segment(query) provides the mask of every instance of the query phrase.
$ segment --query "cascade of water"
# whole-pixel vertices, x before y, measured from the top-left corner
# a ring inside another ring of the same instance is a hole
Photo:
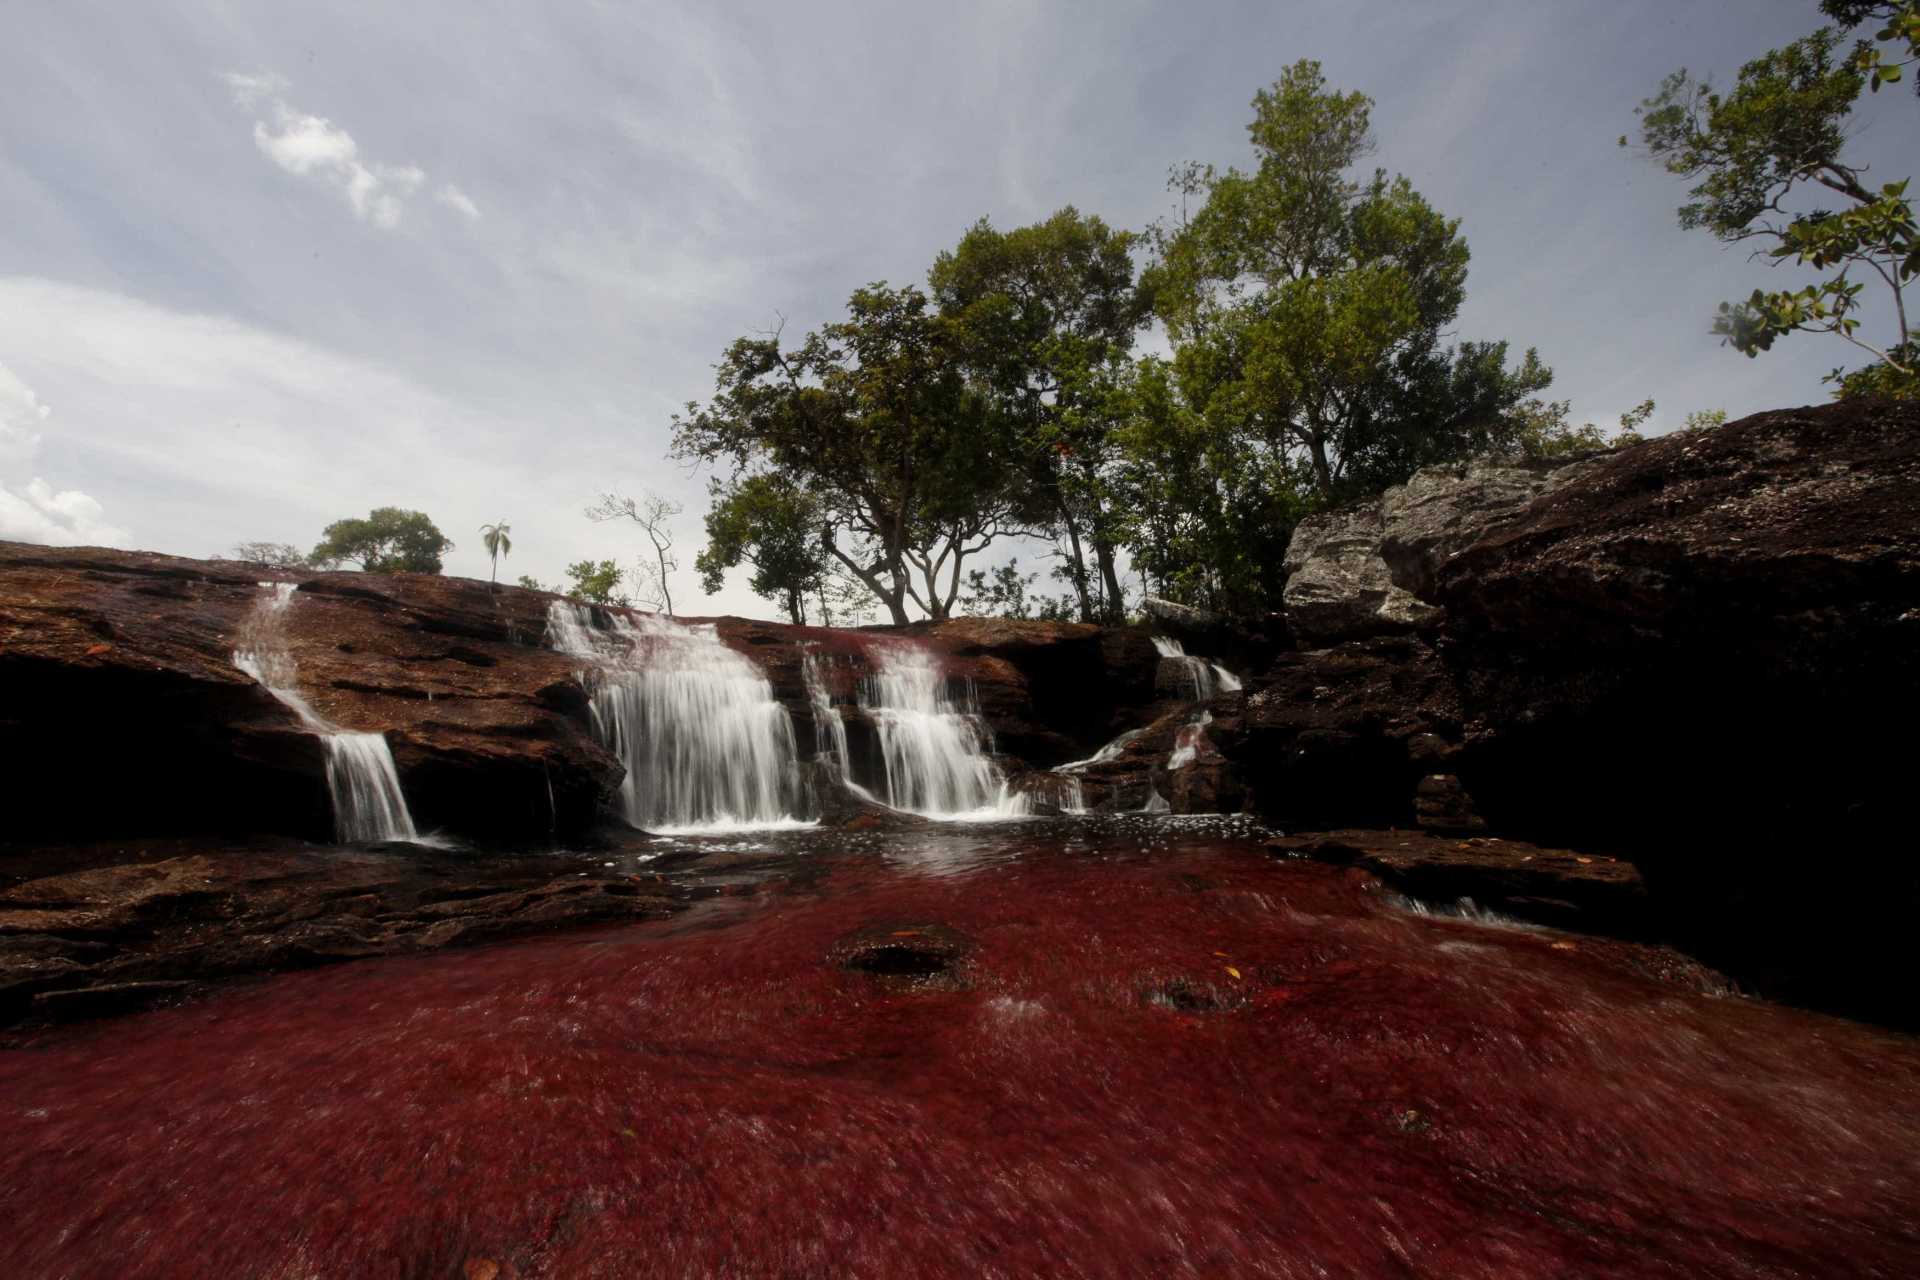
[[[404,799],[391,752],[382,734],[349,732],[325,719],[298,693],[295,684],[297,669],[285,639],[284,618],[292,602],[295,583],[263,582],[257,604],[244,624],[231,661],[297,714],[305,727],[321,739],[326,752],[326,778],[333,806],[337,838],[343,842],[415,841],[419,838]]]
[[[1151,639],[1160,657],[1179,660],[1186,672],[1196,701],[1208,701],[1218,692],[1231,692],[1240,690],[1243,686],[1239,678],[1221,665],[1187,654],[1182,643],[1172,637],[1156,636]]]
[[[802,669],[803,679],[813,714],[816,758],[832,761],[842,781],[850,779],[850,757],[845,724],[832,702],[823,666],[824,660],[817,653],[810,651],[803,658]]]
[[[1061,778],[1059,804],[1062,814],[1081,815],[1088,813],[1082,783],[1079,777],[1069,774]]]
[[[1206,727],[1213,722],[1210,712],[1202,710],[1199,716],[1188,724],[1180,727],[1176,734],[1175,747],[1169,759],[1168,768],[1170,772],[1182,768],[1196,759],[1199,745]]]
[[[549,609],[549,639],[555,649],[590,663],[588,680],[595,735],[628,766],[620,791],[623,815],[633,826],[664,834],[801,825],[797,812],[806,804],[791,721],[759,667],[721,642],[713,625],[688,625],[651,615],[609,613],[610,627],[596,628],[592,607],[558,600]]]
[[[958,703],[948,695],[947,682],[933,656],[921,647],[901,641],[873,645],[874,674],[862,682],[859,700],[875,727],[884,769],[882,799],[887,805],[929,817],[970,819],[1021,816],[1031,811],[1029,797],[1011,791],[988,755],[992,745],[989,732],[970,694]]]
[[[1147,814],[1166,814],[1171,812],[1171,806],[1167,799],[1161,796],[1150,780],[1147,799],[1139,812]]]
[[[1078,773],[1090,767],[1118,758],[1126,746],[1146,732],[1144,727],[1125,731],[1103,746],[1091,757],[1055,766],[1052,771],[1058,773]]]

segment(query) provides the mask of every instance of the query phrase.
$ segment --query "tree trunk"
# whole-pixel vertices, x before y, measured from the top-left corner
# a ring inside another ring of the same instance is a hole
[[[1104,538],[1096,536],[1093,543],[1105,593],[1104,609],[1102,621],[1119,622],[1124,620],[1124,596],[1118,580],[1113,546]]]
[[[1096,620],[1095,613],[1088,589],[1088,574],[1086,569],[1084,552],[1077,522],[1062,501],[1058,506],[1069,541],[1069,577],[1078,599],[1081,622],[1092,622]]]
[[[1307,440],[1316,486],[1322,497],[1331,500],[1334,496],[1333,482],[1324,439],[1316,433],[1308,436]]]

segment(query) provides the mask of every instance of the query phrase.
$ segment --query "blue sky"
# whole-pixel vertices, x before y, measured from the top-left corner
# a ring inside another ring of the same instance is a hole
[[[1380,163],[1462,222],[1474,259],[1459,335],[1538,346],[1578,416],[1604,422],[1651,395],[1659,430],[1704,407],[1740,413],[1824,399],[1818,375],[1852,357],[1832,339],[1797,337],[1756,362],[1719,347],[1706,328],[1713,305],[1778,277],[1673,220],[1681,184],[1615,145],[1637,102],[1677,65],[1730,76],[1741,61],[1816,25],[1811,0],[1472,3],[646,4],[120,4],[13,0],[0,66],[0,537],[110,543],[205,557],[246,538],[312,544],[327,521],[383,504],[424,508],[457,543],[448,571],[485,575],[478,524],[509,519],[516,547],[502,572],[555,580],[570,559],[636,556],[637,534],[588,522],[580,509],[603,488],[681,498],[681,612],[771,612],[737,583],[703,602],[691,574],[705,482],[665,460],[671,411],[710,390],[711,366],[729,339],[785,317],[792,333],[826,320],[861,282],[913,280],[979,216],[1016,226],[1069,204],[1135,228],[1166,212],[1165,172],[1182,159],[1244,164],[1249,98],[1297,57],[1320,58],[1333,85],[1372,95]],[[1894,93],[1863,114],[1858,145],[1887,179],[1915,169],[1914,103]]]

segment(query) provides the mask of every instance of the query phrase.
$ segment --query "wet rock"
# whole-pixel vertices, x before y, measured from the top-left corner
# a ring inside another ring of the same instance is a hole
[[[1408,636],[1352,641],[1326,649],[1284,655],[1249,689],[1237,731],[1220,737],[1224,755],[1236,765],[1259,810],[1287,830],[1362,825],[1413,825],[1415,789],[1435,760],[1451,752],[1462,737],[1462,710],[1451,674],[1427,641]]]
[[[1631,862],[1603,855],[1593,855],[1494,838],[1451,839],[1416,831],[1349,829],[1278,838],[1268,842],[1269,851],[1362,869],[1398,892],[1428,903],[1451,903],[1463,898],[1504,914],[1551,925],[1632,936],[1654,932],[1656,921],[1642,876]]]
[[[241,565],[95,548],[47,548],[0,542],[0,681],[11,691],[0,711],[0,733],[37,746],[23,761],[9,833],[72,839],[111,834],[279,832],[327,839],[332,831],[320,745],[287,709],[231,664],[238,634],[259,599],[258,572]],[[619,763],[593,743],[571,662],[543,647],[547,595],[432,575],[331,574],[286,574],[298,583],[285,628],[301,691],[320,713],[347,729],[385,733],[418,824],[502,839],[591,827],[619,775]],[[108,740],[121,767],[92,787],[83,809],[58,802],[72,791],[71,760],[97,757]]]
[[[948,991],[964,989],[968,985],[965,973],[966,959],[975,944],[961,933],[940,924],[869,925],[836,941],[828,955],[829,963],[865,976],[889,988],[907,991]]]
[[[1416,787],[1415,806],[1417,824],[1423,829],[1437,833],[1467,833],[1485,830],[1486,823],[1474,810],[1471,798],[1455,775],[1434,774],[1423,778]]]
[[[680,908],[682,899],[659,881],[634,878],[598,859],[513,856],[407,847],[356,852],[287,842],[175,842],[0,853],[0,1022],[92,1016],[183,993],[197,982],[380,955],[409,954],[588,922],[659,917]],[[46,873],[64,861],[77,869]]]

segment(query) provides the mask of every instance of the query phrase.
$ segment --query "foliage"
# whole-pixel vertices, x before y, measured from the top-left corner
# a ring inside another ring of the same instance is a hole
[[[568,565],[565,571],[570,584],[564,593],[572,598],[583,602],[622,606],[631,605],[631,599],[617,590],[625,576],[614,560],[582,560]]]
[[[479,528],[483,535],[483,545],[489,556],[490,562],[490,584],[497,576],[497,562],[500,556],[511,552],[510,525],[503,520],[492,524],[483,525]]]
[[[1851,398],[1865,396],[1879,396],[1903,400],[1920,399],[1920,339],[1915,339],[1891,350],[1892,360],[1875,364],[1868,364],[1849,372],[1836,369],[1827,378],[1836,384],[1836,398]]]
[[[265,541],[246,541],[235,544],[231,551],[231,558],[262,569],[287,569],[308,567],[310,562],[307,556],[290,544]]]
[[[388,573],[400,572],[441,573],[443,554],[454,546],[424,513],[391,507],[375,509],[364,519],[350,518],[334,522],[323,529],[323,538],[308,557],[315,566],[332,567],[344,563],[357,563],[365,572]]]
[[[1617,431],[1610,439],[1603,429],[1590,422],[1576,426],[1570,420],[1570,401],[1547,402],[1537,399],[1530,400],[1514,410],[1514,442],[1522,456],[1537,458],[1561,458],[1604,449],[1640,443],[1646,438],[1638,431],[1653,415],[1655,403],[1650,397],[1621,415]]]
[[[1729,415],[1725,410],[1716,409],[1712,410],[1700,410],[1689,413],[1684,420],[1682,429],[1688,431],[1709,430],[1725,424]]]
[[[1727,243],[1754,242],[1771,265],[1793,264],[1826,273],[1814,283],[1797,289],[1756,290],[1744,301],[1721,303],[1711,328],[1726,344],[1752,358],[1792,332],[1830,333],[1870,353],[1899,385],[1920,370],[1910,352],[1903,289],[1920,270],[1920,237],[1905,179],[1869,188],[1863,165],[1845,156],[1849,120],[1864,87],[1897,81],[1920,43],[1920,11],[1915,4],[1830,0],[1824,9],[1850,28],[1873,17],[1885,22],[1875,40],[1895,46],[1891,55],[1865,40],[1843,49],[1841,30],[1827,26],[1748,62],[1725,94],[1683,69],[1672,73],[1638,109],[1641,143],[1669,172],[1695,182],[1678,213],[1681,227],[1705,229]],[[1893,339],[1870,342],[1862,334],[1863,295],[1874,278],[1889,291],[1896,324]],[[1836,368],[1826,379],[1849,395],[1847,374]],[[1819,202],[1841,199],[1838,209]]]
[[[587,509],[587,516],[597,522],[623,518],[633,521],[645,533],[653,552],[653,557],[638,564],[635,575],[641,602],[646,607],[673,615],[670,585],[671,574],[679,569],[677,557],[673,554],[674,538],[671,520],[683,512],[683,504],[647,491],[639,501],[607,492]]]
[[[1014,482],[1004,422],[965,377],[957,328],[930,310],[924,292],[880,284],[855,291],[845,319],[810,334],[796,347],[783,347],[779,333],[733,342],[717,368],[715,394],[705,407],[691,403],[675,420],[675,457],[700,462],[732,462],[734,478],[765,472],[780,472],[806,488],[820,505],[823,551],[869,589],[895,622],[906,622],[909,598],[932,617],[946,617],[961,587],[964,559],[1022,525],[1023,504],[1032,501]]]
[[[560,587],[547,585],[530,575],[520,575],[515,584],[524,589],[546,592],[554,594],[565,594],[564,589]]]
[[[1121,521],[1108,480],[1115,453],[1105,383],[1128,358],[1135,334],[1146,317],[1145,301],[1135,287],[1132,252],[1136,237],[1067,206],[1042,223],[1001,233],[983,219],[971,227],[954,250],[940,254],[928,276],[942,316],[953,324],[971,376],[991,397],[1011,429],[1015,468],[1042,501],[1027,517],[1051,536],[1083,620],[1118,619],[1122,606],[1117,567]]]
[[[694,560],[705,592],[710,595],[720,591],[726,571],[746,562],[754,569],[748,585],[759,597],[784,605],[793,624],[806,624],[808,601],[826,588],[831,566],[820,536],[824,513],[821,504],[804,488],[782,474],[760,473],[711,483],[713,503],[704,521],[709,543]]]
[[[1549,383],[1550,373],[1533,353],[1510,372],[1504,342],[1444,347],[1441,341],[1463,302],[1469,254],[1457,221],[1438,214],[1403,177],[1351,172],[1372,149],[1369,98],[1329,91],[1318,63],[1303,59],[1255,99],[1250,134],[1259,162],[1251,172],[1191,165],[1175,172],[1175,188],[1201,206],[1178,226],[1156,229],[1158,259],[1145,280],[1175,346],[1174,370],[1181,396],[1214,432],[1227,431],[1261,484],[1302,483],[1320,504],[1398,481],[1423,463],[1476,450],[1497,437],[1509,409]]]

